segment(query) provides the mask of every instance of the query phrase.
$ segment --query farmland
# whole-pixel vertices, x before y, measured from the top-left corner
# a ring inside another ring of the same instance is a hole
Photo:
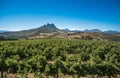
[[[35,39],[31,40],[22,40],[4,41],[0,41],[0,76],[1,78],[5,78],[7,75],[11,74],[16,78],[30,78],[28,77],[31,73],[32,74],[31,78],[51,78],[49,77],[56,78],[61,78],[61,76],[68,78],[67,76],[75,78],[85,77],[92,78],[98,78],[105,77],[110,78],[114,77],[117,78],[120,73],[120,42],[100,41],[94,40],[96,41],[90,40],[80,40],[74,39],[70,40],[66,39]]]

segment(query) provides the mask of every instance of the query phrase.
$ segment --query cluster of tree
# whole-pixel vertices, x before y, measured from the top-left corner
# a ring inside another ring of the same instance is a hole
[[[68,75],[79,78],[82,76],[86,76],[88,75],[93,76],[98,78],[99,77],[106,76],[110,78],[113,77],[117,77],[118,74],[120,74],[120,42],[110,42],[100,41],[80,40],[73,40],[53,39],[39,39],[41,40],[35,39],[37,40],[26,40],[6,41],[1,41],[0,44],[0,69],[1,77],[3,78],[5,74],[6,71],[8,74],[11,73],[17,76],[18,75],[22,77],[22,78],[26,78],[29,73],[35,74],[34,75],[35,78],[39,77],[38,78],[53,76],[53,78],[59,78],[59,74],[61,73],[64,75]]]

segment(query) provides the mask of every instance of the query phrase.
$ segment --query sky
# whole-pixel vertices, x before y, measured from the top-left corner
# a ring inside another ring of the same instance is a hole
[[[41,26],[47,23],[54,23],[58,28],[63,29],[67,28],[72,30],[76,30],[95,29],[100,29],[104,31],[107,30],[115,30],[120,31],[120,0],[0,0],[0,30],[18,31],[23,30],[40,27]]]

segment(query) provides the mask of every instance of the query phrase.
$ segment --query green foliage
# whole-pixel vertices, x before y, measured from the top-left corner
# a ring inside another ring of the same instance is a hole
[[[80,40],[75,40],[55,39],[39,39],[41,40],[35,39],[37,40],[26,40],[6,41],[1,41],[0,44],[0,67],[1,77],[3,77],[4,72],[16,74],[22,74],[22,76],[27,77],[27,74],[32,73],[33,73],[36,78],[38,77],[47,76],[59,77],[59,73],[63,73],[65,75],[77,75],[78,77],[79,78],[81,76],[91,75],[93,77],[94,75],[103,76],[110,76],[108,77],[114,76],[114,77],[118,74],[120,74],[120,42],[110,42],[100,41]]]

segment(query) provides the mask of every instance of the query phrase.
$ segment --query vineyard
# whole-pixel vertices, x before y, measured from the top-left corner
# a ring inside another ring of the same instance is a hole
[[[99,41],[85,40],[78,40],[56,39],[37,39],[33,40],[22,40],[4,41],[0,41],[0,78],[8,78],[7,76],[11,74],[12,74],[14,78],[64,78],[78,78],[82,77],[93,78],[99,78],[103,77],[110,78],[118,78],[120,74],[120,42]]]

